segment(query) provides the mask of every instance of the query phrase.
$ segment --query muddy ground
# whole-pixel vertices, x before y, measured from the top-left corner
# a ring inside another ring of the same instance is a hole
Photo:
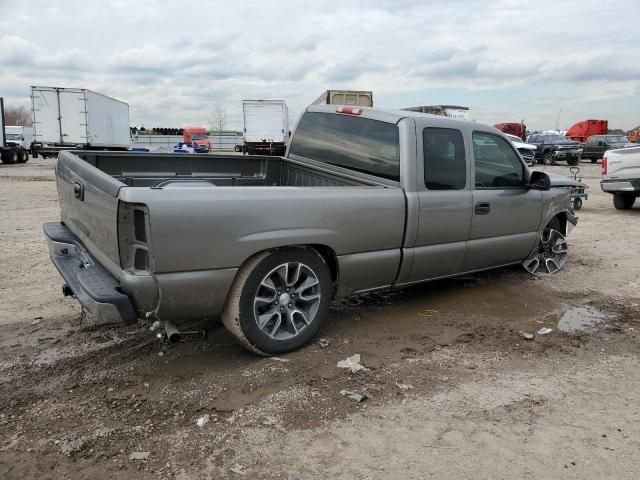
[[[82,317],[78,303],[61,295],[61,280],[49,261],[40,225],[59,216],[51,158],[14,166],[0,165],[0,433],[0,479],[27,478],[329,479],[512,478],[637,479],[640,475],[640,364],[638,360],[640,259],[636,253],[640,229],[640,207],[624,212],[613,209],[611,197],[599,191],[599,165],[581,164],[590,195],[579,214],[580,224],[570,237],[570,258],[563,272],[539,281],[516,267],[390,292],[377,293],[336,302],[319,338],[326,340],[280,358],[259,358],[238,347],[216,318],[189,326],[206,332],[208,337],[168,346],[157,343],[142,326],[98,327]],[[336,367],[337,362],[358,352],[368,370],[351,374]],[[368,395],[361,404],[340,395],[342,389]],[[545,325],[554,331],[544,336],[535,333]],[[518,331],[534,333],[534,339],[522,339]],[[547,169],[567,174],[566,165]],[[201,427],[196,422],[207,415],[210,420]]]

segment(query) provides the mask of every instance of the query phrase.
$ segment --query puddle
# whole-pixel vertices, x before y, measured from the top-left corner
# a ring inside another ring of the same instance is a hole
[[[565,311],[558,315],[558,322],[557,327],[559,331],[570,333],[582,331],[591,331],[596,329],[608,320],[612,318],[611,315],[606,314],[595,308],[586,306],[588,307],[573,307]]]

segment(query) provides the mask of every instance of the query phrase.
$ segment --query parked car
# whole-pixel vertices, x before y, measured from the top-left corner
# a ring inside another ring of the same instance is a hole
[[[524,143],[522,139],[518,136],[509,134],[504,134],[509,139],[525,161],[528,166],[534,166],[536,162],[535,159],[535,153],[537,149],[535,145]]]
[[[528,137],[527,143],[537,146],[536,155],[536,162],[548,165],[555,165],[558,160],[566,160],[567,164],[573,166],[578,165],[583,151],[581,144],[575,141],[570,140],[560,135],[552,134],[533,134]]]
[[[626,210],[632,208],[636,199],[640,194],[640,146],[606,151],[602,160],[602,176],[601,187],[603,191],[613,195],[613,202],[616,209]]]
[[[627,147],[634,147],[638,145],[631,142],[625,135],[594,135],[587,140],[583,146],[582,158],[591,160],[592,163],[596,163],[599,159],[603,158],[604,153],[609,150]]]
[[[530,272],[541,277],[559,271],[567,259],[566,235],[577,221],[570,208],[569,178],[529,171],[509,140],[490,126],[412,112],[347,106],[308,106],[295,129],[285,157],[93,152],[61,152],[56,171],[62,221],[44,224],[52,261],[65,281],[64,292],[75,297],[101,321],[135,322],[139,319],[160,319],[168,329],[173,321],[221,316],[225,325],[247,349],[262,354],[277,354],[299,348],[313,337],[328,316],[331,299],[350,294],[406,285],[520,263]]]

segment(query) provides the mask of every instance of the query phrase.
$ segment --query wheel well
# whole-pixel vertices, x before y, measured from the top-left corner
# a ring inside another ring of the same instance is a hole
[[[561,232],[562,233],[566,235],[567,225],[567,220],[565,214],[561,212],[549,220],[549,224],[555,220],[557,220],[558,221],[560,226]]]
[[[336,253],[331,247],[320,244],[300,244],[296,245],[285,245],[254,253],[243,262],[243,267],[247,262],[249,260],[266,251],[269,252],[290,248],[305,248],[314,250],[317,254],[321,256],[329,268],[333,283],[336,284],[339,277],[339,267]]]
[[[315,250],[324,260],[327,264],[330,270],[333,282],[336,283],[339,277],[339,268],[338,264],[337,257],[333,249],[325,245],[313,244],[308,246]]]

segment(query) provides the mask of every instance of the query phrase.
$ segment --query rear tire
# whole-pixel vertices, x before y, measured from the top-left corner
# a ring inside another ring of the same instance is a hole
[[[308,342],[316,333],[328,316],[332,294],[332,280],[329,268],[321,256],[311,249],[301,248],[288,248],[259,254],[250,259],[238,272],[228,296],[222,315],[223,324],[238,340],[244,348],[261,355],[272,355],[284,353],[298,349]]]
[[[26,163],[28,160],[28,152],[24,149],[20,149],[20,150],[18,153],[18,163]]]
[[[575,166],[579,164],[580,163],[580,159],[579,157],[577,158],[571,158],[567,160],[567,164],[570,166]]]
[[[598,162],[598,159],[596,158],[592,158],[591,160],[591,164],[592,163],[594,164]]]
[[[613,201],[615,209],[627,210],[632,208],[635,202],[636,197],[634,193],[628,193],[615,193]]]

